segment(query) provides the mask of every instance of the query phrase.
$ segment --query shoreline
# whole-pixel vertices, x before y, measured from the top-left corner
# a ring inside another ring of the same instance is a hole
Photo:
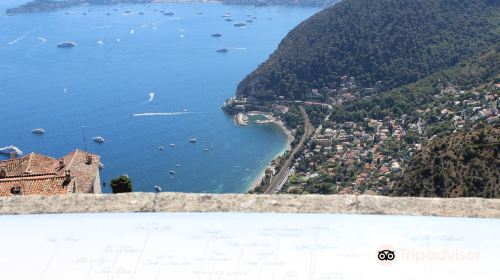
[[[259,186],[262,180],[265,176],[265,171],[271,167],[271,162],[275,160],[286,152],[291,150],[291,142],[295,139],[290,130],[287,129],[282,120],[276,119],[272,114],[265,112],[253,111],[246,114],[246,115],[251,116],[261,115],[265,116],[268,120],[264,123],[259,124],[262,125],[267,125],[267,124],[276,126],[286,135],[287,139],[287,143],[285,147],[281,151],[277,153],[269,163],[267,163],[265,167],[252,182],[248,187],[245,193],[247,193],[252,190]]]

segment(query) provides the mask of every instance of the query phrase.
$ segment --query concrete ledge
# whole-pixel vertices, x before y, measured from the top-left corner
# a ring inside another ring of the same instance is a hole
[[[360,214],[413,215],[432,216],[467,217],[500,218],[500,199],[466,198],[443,199],[438,198],[390,197],[362,195],[358,196],[350,195],[332,195],[328,196],[314,195],[260,195],[238,194],[199,194],[177,193],[129,193],[127,194],[75,194],[55,196],[22,196],[0,197],[0,215],[64,213],[127,212],[271,212],[294,213],[327,213]]]

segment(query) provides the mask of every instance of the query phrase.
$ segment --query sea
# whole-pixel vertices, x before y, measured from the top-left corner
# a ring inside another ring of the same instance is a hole
[[[154,186],[160,186],[163,191],[221,193],[239,193],[247,191],[273,158],[283,152],[287,145],[287,137],[281,129],[274,125],[259,125],[252,123],[244,127],[236,126],[231,116],[224,113],[220,108],[226,98],[234,96],[238,83],[268,57],[288,32],[295,26],[317,12],[319,8],[273,6],[260,7],[214,3],[172,3],[105,6],[82,6],[56,11],[7,16],[5,10],[27,1],[1,0],[0,6],[0,146],[15,145],[25,153],[35,152],[58,158],[77,148],[98,154],[104,167],[101,171],[101,180],[106,183],[103,192],[110,192],[109,180],[126,173],[131,179],[134,191],[154,192]],[[70,40],[78,45],[73,48],[56,48],[57,43]],[[45,135],[36,135],[30,131],[36,128],[45,128]],[[102,145],[91,140],[101,135],[105,141]],[[247,23],[246,27],[234,27],[239,22]],[[226,54],[215,51],[223,48],[229,49]],[[161,11],[175,13],[170,16],[163,15]],[[221,33],[221,37],[211,37],[215,33]],[[188,142],[195,137],[196,143]]]

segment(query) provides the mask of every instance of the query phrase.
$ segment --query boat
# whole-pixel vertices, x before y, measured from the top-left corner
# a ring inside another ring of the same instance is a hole
[[[12,153],[16,155],[22,155],[23,153],[20,149],[12,145],[8,146],[5,147],[1,148],[0,149],[0,153],[3,154],[10,154]]]
[[[234,21],[230,18],[226,18],[225,21],[229,22]]]
[[[209,149],[207,148],[205,148],[204,151],[209,151]]]
[[[94,137],[93,140],[95,142],[101,144],[105,142],[104,138],[100,136],[96,136],[98,137]]]
[[[199,15],[203,14],[203,12],[199,11],[196,13]]]
[[[100,161],[98,164],[98,168],[101,169],[105,168],[104,167],[104,163],[103,165]]]
[[[239,23],[234,24],[235,27],[243,27],[247,25],[248,24],[244,23],[241,22]]]
[[[181,164],[177,164],[174,166],[178,167],[181,167]]]
[[[167,12],[163,14],[166,16],[172,16],[175,14],[172,12]]]
[[[68,41],[64,41],[66,42],[62,42],[57,45],[57,47],[62,48],[71,48],[76,46],[78,45],[74,42]]]
[[[219,33],[215,33],[210,35],[213,37],[220,37],[223,35]]]
[[[252,23],[254,21],[250,19],[249,19],[245,21],[248,23]]]
[[[164,147],[165,146],[161,145],[157,148],[161,151],[164,151]]]
[[[45,132],[46,131],[42,128],[35,128],[37,129],[33,129],[32,132],[34,134],[44,134]]]
[[[216,50],[217,52],[222,53],[227,53],[229,50],[225,48],[220,49]]]
[[[211,148],[214,148],[214,146],[212,145],[208,146]]]
[[[195,143],[197,142],[197,139],[193,138],[188,140],[190,141],[188,142]]]
[[[170,144],[171,147],[175,147],[175,144]]]
[[[106,13],[107,17],[108,16],[112,15],[110,13]]]
[[[144,12],[139,12],[139,15],[144,15]]]
[[[155,191],[157,192],[161,192],[161,187],[159,186],[154,186]]]
[[[170,174],[175,175],[175,171],[171,171],[173,170],[169,171]]]

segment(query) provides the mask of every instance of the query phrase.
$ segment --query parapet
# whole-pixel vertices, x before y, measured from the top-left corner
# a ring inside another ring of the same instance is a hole
[[[391,197],[368,195],[261,195],[239,194],[203,194],[181,193],[141,193],[137,192],[124,194],[69,194],[53,196],[20,196],[0,197],[0,215],[35,214],[80,213],[115,212],[257,212],[357,214],[405,215],[424,216],[499,218],[500,218],[500,199],[468,198],[427,198],[405,197]]]

